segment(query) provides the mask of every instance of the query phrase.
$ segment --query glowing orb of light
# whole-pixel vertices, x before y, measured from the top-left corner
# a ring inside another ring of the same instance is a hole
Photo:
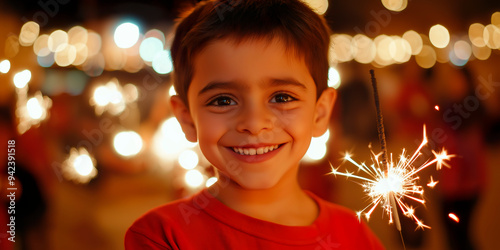
[[[429,38],[431,42],[435,47],[440,48],[444,48],[449,44],[450,40],[450,36],[449,32],[447,28],[439,24],[438,24],[431,27],[429,33]]]
[[[13,79],[14,85],[18,88],[24,88],[28,83],[31,79],[31,71],[26,69],[27,70],[24,70],[15,74]]]
[[[204,179],[203,174],[199,171],[194,169],[186,172],[184,179],[186,183],[189,187],[196,188],[202,185],[204,181]]]
[[[326,0],[305,0],[304,2],[308,4],[317,14],[322,15],[327,11],[329,4],[330,3]]]
[[[129,48],[133,46],[138,40],[140,35],[138,26],[132,23],[128,22],[120,24],[115,30],[114,35],[114,40],[116,45],[120,48]]]
[[[100,86],[95,89],[93,96],[95,103],[100,106],[104,106],[108,104],[109,103],[109,99],[108,96],[109,96],[108,92],[110,92],[107,90],[109,89],[104,86]]]
[[[29,116],[34,119],[40,119],[42,116],[44,111],[43,108],[40,103],[36,97],[33,97],[28,100],[26,105]]]
[[[4,60],[0,62],[0,73],[4,73],[4,74],[9,72],[11,65],[10,61],[8,60]]]
[[[193,169],[198,165],[199,159],[198,155],[195,152],[191,150],[184,150],[179,156],[178,161],[181,167],[188,170]]]
[[[326,155],[327,151],[327,146],[326,144],[328,141],[330,134],[329,130],[327,130],[322,136],[318,137],[312,137],[310,145],[305,155],[305,159],[308,160],[319,160],[323,158]]]
[[[152,66],[155,71],[160,74],[166,74],[170,73],[173,69],[172,58],[171,60],[170,52],[166,50],[157,53],[152,62]]]
[[[22,26],[21,31],[19,37],[19,41],[20,45],[25,46],[31,46],[35,41],[38,37],[40,31],[40,27],[38,23],[32,21],[28,21]]]
[[[95,167],[95,160],[88,152],[85,148],[81,148],[77,149],[75,148],[71,148],[70,153],[66,160],[62,163],[62,173],[65,178],[72,181],[76,183],[86,183],[88,182],[97,175],[97,170]]]
[[[83,176],[87,176],[91,174],[94,167],[92,160],[89,155],[85,154],[83,154],[76,157],[73,163],[73,166],[75,170],[79,175]]]
[[[320,142],[315,141],[317,140],[312,140],[309,148],[306,153],[306,156],[310,159],[314,160],[318,160],[322,159],[325,155],[327,151],[327,148],[325,144]]]
[[[407,8],[408,2],[408,0],[383,0],[381,1],[385,8],[386,8],[391,11],[400,12]]]
[[[208,187],[209,187],[216,183],[218,180],[218,178],[216,177],[211,177],[206,181],[205,186]]]
[[[148,37],[142,41],[140,46],[139,51],[141,58],[145,61],[152,62],[157,53],[163,51],[163,46],[164,48],[163,42],[159,39],[155,37]]]
[[[339,73],[338,70],[332,67],[330,67],[328,71],[328,86],[336,89],[340,86],[341,82],[341,78]]]
[[[195,147],[198,143],[193,143],[188,141],[185,137],[185,135],[179,123],[175,117],[171,117],[164,121],[160,126],[155,134],[153,138],[153,149],[156,155],[162,160],[167,161],[174,160],[178,159],[179,154],[181,154],[184,150]]]
[[[143,141],[139,134],[133,131],[125,131],[119,133],[114,137],[113,144],[115,151],[119,154],[123,156],[128,157],[136,155],[141,151],[143,145]]]

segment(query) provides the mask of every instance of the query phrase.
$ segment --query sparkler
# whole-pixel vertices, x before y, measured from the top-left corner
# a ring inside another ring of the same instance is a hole
[[[404,148],[398,161],[394,163],[392,153],[389,160],[386,143],[383,122],[377,90],[377,85],[373,70],[371,70],[372,84],[377,114],[377,128],[382,151],[376,154],[371,150],[373,164],[368,166],[364,163],[359,163],[352,159],[349,153],[345,154],[344,159],[357,167],[359,171],[363,171],[365,175],[358,175],[348,171],[341,172],[336,168],[331,167],[333,174],[361,180],[360,184],[364,189],[371,201],[371,203],[357,213],[359,219],[363,214],[368,221],[376,207],[380,205],[389,217],[389,223],[394,223],[398,231],[401,233],[401,225],[398,214],[398,207],[404,215],[414,220],[418,228],[431,228],[424,224],[414,213],[414,208],[405,201],[408,200],[415,201],[422,204],[426,203],[423,197],[424,190],[423,186],[419,184],[419,173],[428,167],[435,164],[438,171],[442,166],[451,167],[445,162],[455,155],[448,155],[445,149],[440,152],[432,151],[434,158],[428,160],[423,164],[419,166],[415,166],[415,161],[424,154],[420,151],[428,142],[426,135],[425,124],[423,127],[423,139],[421,143],[412,155],[408,157]],[[431,178],[427,186],[433,187],[438,183]]]

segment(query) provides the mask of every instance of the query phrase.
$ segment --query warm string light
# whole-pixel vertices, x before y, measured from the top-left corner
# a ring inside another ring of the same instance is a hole
[[[107,68],[111,70],[124,70],[130,72],[138,72],[145,64],[151,67],[159,74],[169,74],[172,70],[172,64],[164,33],[156,29],[152,29],[142,34],[138,25],[131,22],[119,23],[113,31],[113,48],[106,44],[112,44],[102,40],[104,36],[81,26],[75,26],[67,31],[61,30],[56,30],[49,34],[40,34],[40,27],[36,22],[28,21],[22,27],[16,42],[22,46],[32,46],[40,66],[45,67],[50,67],[55,64],[60,67],[76,67],[91,76],[98,76]],[[437,62],[449,62],[458,66],[462,66],[472,59],[487,60],[490,56],[492,50],[500,49],[500,12],[496,12],[491,15],[491,24],[484,24],[474,23],[469,26],[468,33],[468,40],[454,38],[445,26],[438,24],[431,27],[428,35],[409,30],[401,36],[390,36],[382,34],[372,39],[360,33],[353,36],[345,34],[336,34],[332,36],[332,65],[353,60],[365,64],[371,64],[377,67],[382,67],[394,64],[406,63],[414,55],[418,65],[424,68],[430,68]],[[407,0],[381,0],[385,7],[392,11],[403,11],[407,4]],[[327,1],[305,1],[322,15],[328,7]]]

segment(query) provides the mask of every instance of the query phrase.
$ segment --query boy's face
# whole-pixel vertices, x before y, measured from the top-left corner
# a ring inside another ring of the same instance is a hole
[[[182,126],[187,138],[192,141],[198,141],[203,154],[218,170],[240,186],[247,189],[262,189],[269,188],[286,179],[295,178],[299,162],[307,150],[312,136],[319,136],[325,132],[335,97],[334,91],[328,88],[317,102],[315,84],[304,61],[290,52],[285,52],[285,47],[280,41],[252,40],[236,44],[228,40],[218,40],[208,45],[194,58],[194,73],[187,97],[189,109],[177,98],[172,99],[173,109]]]

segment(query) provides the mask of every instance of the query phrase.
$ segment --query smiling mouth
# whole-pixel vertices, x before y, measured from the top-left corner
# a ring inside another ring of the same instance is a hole
[[[232,147],[232,150],[237,153],[241,155],[260,155],[268,153],[280,147],[280,145],[271,145],[273,146],[269,146],[254,148],[246,148]]]

